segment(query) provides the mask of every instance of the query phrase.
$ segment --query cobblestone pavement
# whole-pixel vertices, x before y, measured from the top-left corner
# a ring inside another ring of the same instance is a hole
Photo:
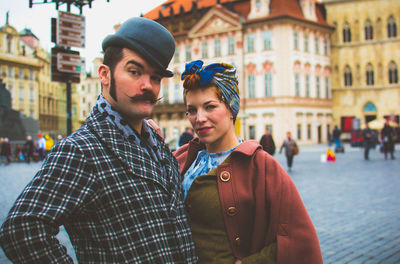
[[[316,146],[304,146],[300,148],[300,154],[294,158],[293,170],[290,174],[296,185],[317,230],[325,263],[400,263],[400,149],[398,145],[395,154],[396,160],[385,160],[382,153],[371,149],[369,161],[364,161],[362,149],[346,146],[345,153],[337,153],[337,161],[333,163],[327,163],[321,162],[321,155],[325,153],[328,147],[321,145]],[[28,164],[13,164],[6,166],[0,166],[0,222],[2,223],[9,209],[17,196],[39,168],[39,163]],[[74,254],[67,235],[62,229],[58,237],[67,247],[70,253]],[[275,154],[275,158],[286,168],[286,162],[283,154]],[[0,248],[0,263],[10,263]]]

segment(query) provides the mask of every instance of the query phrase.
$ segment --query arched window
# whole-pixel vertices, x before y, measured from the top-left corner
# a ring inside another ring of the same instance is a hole
[[[350,26],[348,22],[345,22],[343,26],[343,42],[351,42],[351,31]]]
[[[396,22],[393,16],[389,17],[387,25],[387,32],[388,38],[395,37],[397,37],[397,27]]]
[[[346,66],[344,72],[344,82],[345,86],[352,86],[352,75],[351,68],[348,66]]]
[[[365,112],[377,112],[377,108],[376,107],[372,102],[368,102],[365,106],[363,110]]]
[[[365,40],[372,40],[373,38],[373,27],[371,22],[368,18],[368,20],[366,20],[364,28],[365,32]]]
[[[389,65],[389,72],[388,70],[389,76],[389,82],[390,84],[397,83],[398,83],[398,72],[396,63],[392,61]]]
[[[366,84],[369,85],[374,85],[374,70],[372,64],[369,63],[366,68]]]

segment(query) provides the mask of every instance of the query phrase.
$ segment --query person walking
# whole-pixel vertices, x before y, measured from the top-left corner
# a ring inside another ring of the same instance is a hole
[[[395,159],[394,152],[394,139],[393,141],[394,131],[393,129],[389,124],[387,120],[386,121],[382,130],[381,131],[381,137],[383,144],[383,151],[385,159],[387,159],[388,153],[390,154],[390,158],[393,159]]]
[[[45,134],[45,142],[46,140],[45,147],[45,155],[44,153],[45,157],[46,157],[54,145],[54,141],[52,137],[47,134],[46,136]]]
[[[40,161],[43,161],[45,157],[46,140],[45,139],[40,132],[38,135],[38,140],[37,145]]]
[[[235,123],[240,104],[236,67],[223,63],[214,63],[203,67],[203,62],[198,60],[187,64],[182,76],[184,91],[184,100],[187,118],[198,136],[177,150],[174,154],[180,165],[186,208],[188,212],[196,248],[199,258],[199,264],[212,263],[280,263],[284,264],[295,263],[311,263],[316,264],[323,263],[317,235],[315,229],[296,188],[289,176],[274,158],[266,153],[256,141],[243,141],[235,134]]]
[[[8,138],[6,137],[5,137],[2,144],[1,151],[1,156],[5,165],[6,165],[10,164],[12,155],[12,152],[11,143],[10,143]]]
[[[194,138],[194,133],[192,128],[188,127],[186,127],[185,131],[182,133],[179,139],[178,144],[179,147],[182,146],[187,143]]]
[[[155,21],[141,17],[135,17],[124,22],[114,34],[106,37],[102,44],[104,59],[98,70],[98,74],[102,89],[97,101],[85,123],[75,132],[57,143],[48,154],[41,168],[16,201],[5,221],[0,232],[0,244],[9,259],[17,263],[74,263],[65,249],[56,238],[60,225],[64,225],[75,251],[78,263],[196,263],[197,259],[188,219],[183,202],[183,193],[177,162],[162,139],[147,124],[144,118],[150,116],[158,96],[162,78],[174,76],[167,68],[175,52],[175,42],[169,31]]]
[[[336,124],[335,126],[332,133],[333,140],[335,144],[335,152],[343,152],[343,150],[340,137],[341,135],[341,131]]]
[[[373,143],[374,138],[374,134],[373,130],[370,129],[368,123],[366,123],[366,127],[365,128],[362,132],[364,149],[364,158],[365,160],[369,160],[369,151],[372,146],[373,146],[374,142]]]
[[[26,141],[24,145],[24,149],[25,151],[24,156],[24,160],[29,164],[33,157],[34,148],[34,144],[31,136],[27,136]]]
[[[265,134],[261,137],[260,142],[261,147],[262,145],[263,150],[270,154],[270,155],[274,155],[275,151],[276,148],[275,143],[269,129],[267,127],[265,130]]]
[[[298,147],[295,141],[291,136],[291,132],[289,130],[286,134],[286,138],[283,142],[280,149],[279,153],[282,153],[283,148],[285,148],[285,154],[287,162],[288,170],[290,172],[292,171],[292,167],[293,163],[294,155],[297,155],[298,149]],[[297,148],[297,152],[296,150]]]

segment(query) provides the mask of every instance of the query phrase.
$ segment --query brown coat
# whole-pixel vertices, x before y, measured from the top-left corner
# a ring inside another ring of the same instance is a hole
[[[255,141],[246,141],[233,151],[228,161],[218,166],[217,171],[218,185],[226,229],[235,257],[240,259],[258,252],[263,248],[273,242],[277,242],[277,263],[305,263],[309,264],[322,263],[322,257],[316,231],[294,184],[289,176],[274,158],[262,150],[261,146]],[[180,173],[184,174],[196,157],[198,151],[205,147],[196,139],[178,149],[174,154],[180,165]]]

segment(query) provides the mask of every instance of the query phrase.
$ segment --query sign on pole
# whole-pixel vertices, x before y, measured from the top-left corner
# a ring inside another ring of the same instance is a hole
[[[61,11],[59,11],[58,23],[57,30],[57,44],[63,46],[74,47],[78,47],[82,48],[85,47],[85,16],[70,13]]]
[[[64,53],[61,52],[57,53],[57,67],[58,71],[65,72],[75,73],[79,73],[81,72],[82,60],[79,54],[70,53]]]
[[[80,71],[83,65],[82,60],[77,51],[68,50],[62,47],[55,47],[51,49],[51,80],[57,82],[65,82],[69,80],[73,83],[80,83]]]

